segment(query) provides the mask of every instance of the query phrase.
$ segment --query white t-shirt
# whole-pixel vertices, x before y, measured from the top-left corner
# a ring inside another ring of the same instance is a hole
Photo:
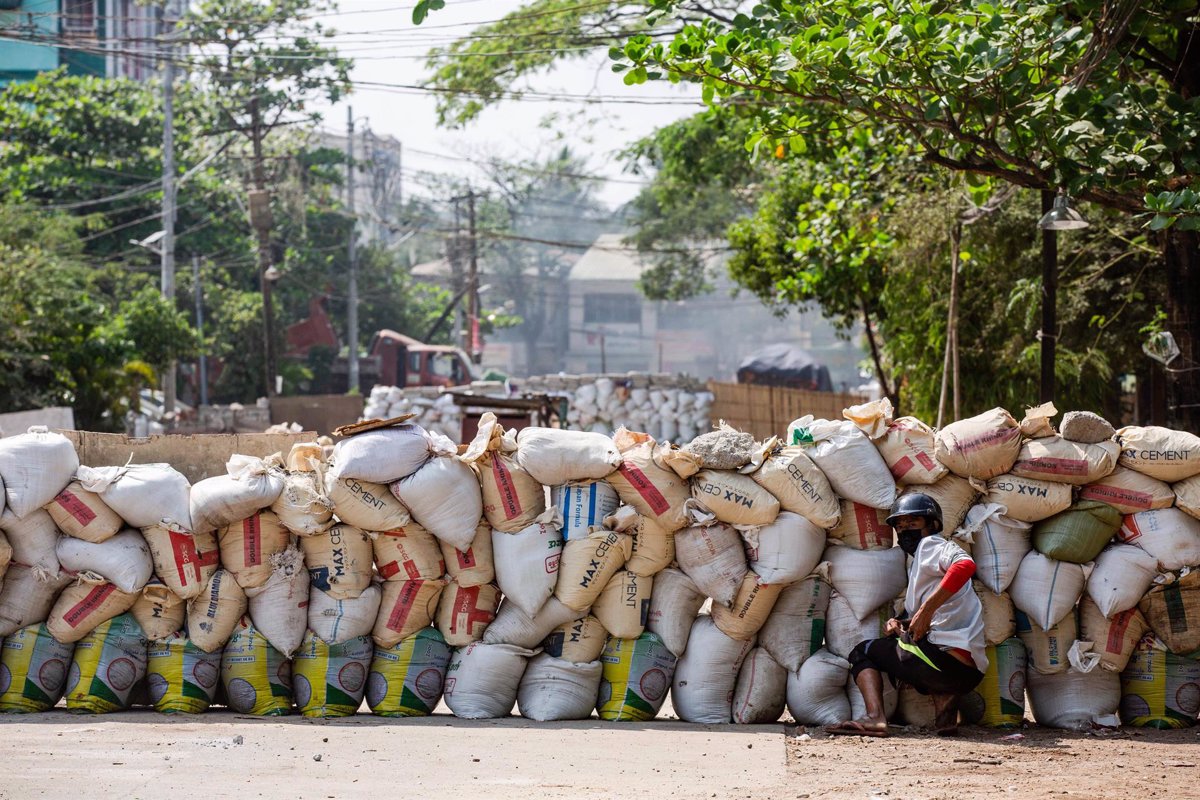
[[[981,602],[975,594],[969,580],[941,606],[933,616],[927,639],[941,648],[957,648],[968,651],[980,672],[985,672],[988,666]],[[936,534],[922,538],[909,568],[909,580],[905,598],[905,608],[910,616],[915,614],[928,597],[936,591],[947,570],[956,562],[970,559],[966,552],[954,542]]]

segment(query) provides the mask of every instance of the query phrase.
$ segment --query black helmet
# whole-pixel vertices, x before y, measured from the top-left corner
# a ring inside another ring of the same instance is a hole
[[[894,527],[896,519],[901,516],[919,516],[930,520],[931,527],[934,532],[939,532],[943,530],[942,512],[939,504],[931,497],[922,493],[913,493],[899,496],[892,505],[888,516],[886,520],[887,524]]]

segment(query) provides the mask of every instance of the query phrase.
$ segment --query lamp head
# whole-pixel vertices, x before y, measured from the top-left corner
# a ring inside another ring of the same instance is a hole
[[[1089,223],[1071,206],[1069,196],[1064,189],[1060,191],[1054,200],[1052,209],[1042,216],[1037,225],[1040,230],[1075,230],[1089,227]]]

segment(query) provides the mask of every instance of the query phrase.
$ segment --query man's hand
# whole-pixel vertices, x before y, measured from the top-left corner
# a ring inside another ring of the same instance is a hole
[[[908,631],[911,637],[914,642],[921,640],[927,635],[934,615],[934,610],[924,605],[910,618],[908,626]]]
[[[888,637],[899,637],[904,630],[904,623],[895,618],[891,618],[886,622],[884,634]]]

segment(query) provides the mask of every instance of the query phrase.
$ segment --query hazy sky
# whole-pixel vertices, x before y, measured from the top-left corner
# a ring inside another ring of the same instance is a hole
[[[350,100],[356,118],[366,117],[373,132],[393,135],[403,143],[405,178],[411,169],[468,174],[474,167],[467,159],[495,156],[517,159],[543,156],[565,143],[589,158],[590,172],[616,179],[605,184],[600,197],[611,205],[627,201],[638,191],[639,179],[624,173],[612,154],[634,140],[675,119],[700,110],[697,89],[660,83],[627,88],[612,70],[604,47],[527,81],[526,86],[541,93],[629,98],[639,103],[511,100],[485,111],[478,120],[460,131],[437,127],[434,97],[426,92],[396,86],[418,84],[426,77],[425,54],[432,45],[443,45],[471,32],[479,23],[496,20],[521,6],[520,0],[449,0],[445,9],[431,14],[421,27],[411,24],[411,0],[341,0],[339,16],[325,20],[340,32],[334,41],[343,55],[356,59],[352,77],[359,84]],[[346,102],[329,109],[323,127],[341,132],[345,130]],[[557,115],[559,121],[546,128],[548,116]],[[369,85],[386,83],[395,89]]]

